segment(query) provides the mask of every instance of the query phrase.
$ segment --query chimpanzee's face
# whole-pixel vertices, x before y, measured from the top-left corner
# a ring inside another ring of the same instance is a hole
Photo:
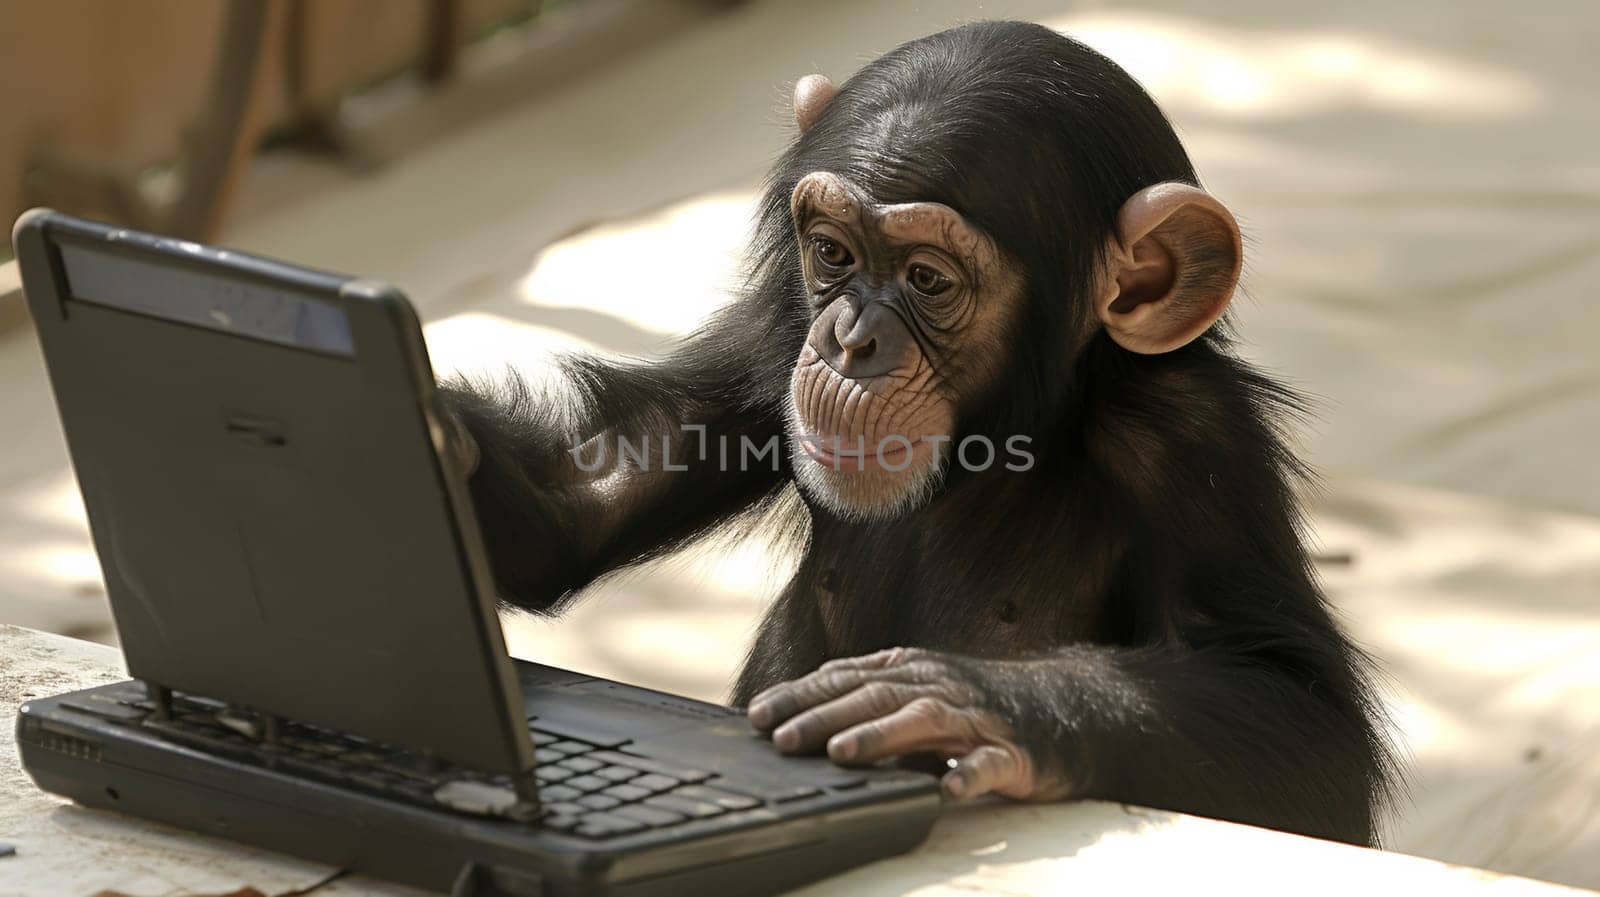
[[[979,394],[997,373],[1002,340],[1021,292],[1021,280],[992,240],[953,209],[937,203],[880,204],[846,179],[828,172],[812,172],[798,182],[790,201],[813,324],[792,374],[790,418],[793,463],[799,485],[814,500],[843,518],[887,520],[922,503],[938,485],[951,448],[961,401]]]

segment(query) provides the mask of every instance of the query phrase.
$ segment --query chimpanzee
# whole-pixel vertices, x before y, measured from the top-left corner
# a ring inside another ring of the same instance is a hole
[[[1224,313],[1242,268],[1241,235],[1229,210],[1202,189],[1184,149],[1155,103],[1123,69],[1085,46],[1035,24],[986,21],[900,45],[836,88],[820,74],[801,79],[793,95],[799,135],[771,174],[759,209],[746,284],[731,304],[656,364],[569,360],[570,394],[541,397],[521,383],[455,383],[446,390],[498,586],[509,605],[554,614],[593,579],[764,511],[765,526],[795,526],[803,549],[796,573],[766,615],[731,697],[782,752],[826,751],[839,764],[935,760],[952,799],[992,793],[1020,799],[1102,798],[1168,808],[1357,843],[1371,843],[1394,773],[1364,655],[1337,628],[1308,563],[1293,486],[1303,474],[1280,429],[1302,409],[1295,396],[1230,353]]]

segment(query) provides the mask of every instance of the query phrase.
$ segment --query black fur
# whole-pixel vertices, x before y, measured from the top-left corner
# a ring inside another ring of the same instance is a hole
[[[1129,801],[1369,844],[1394,773],[1363,656],[1339,631],[1308,567],[1292,486],[1303,473],[1278,432],[1296,399],[1229,353],[1223,324],[1176,352],[1149,357],[1124,352],[1094,327],[1086,295],[1123,200],[1154,182],[1198,182],[1185,152],[1155,103],[1117,66],[1085,47],[1037,25],[980,22],[911,42],[872,62],[850,81],[776,166],[765,192],[743,295],[663,362],[644,366],[574,362],[575,395],[552,405],[521,392],[456,386],[447,391],[483,454],[472,488],[504,599],[518,607],[548,612],[599,575],[671,549],[756,509],[792,498],[787,455],[744,472],[718,470],[716,455],[609,503],[569,485],[568,448],[600,432],[654,433],[681,442],[684,422],[757,442],[782,436],[790,373],[810,321],[787,199],[806,172],[838,172],[882,202],[943,201],[986,230],[1027,274],[1026,295],[997,384],[959,409],[958,436],[1028,434],[1037,462],[1031,471],[952,472],[931,504],[892,524],[848,524],[812,507],[800,567],[765,619],[732,697],[736,703],[831,659],[906,644],[972,658],[973,678],[1041,765],[1063,770],[1075,796]],[[997,657],[1029,663],[979,664]]]

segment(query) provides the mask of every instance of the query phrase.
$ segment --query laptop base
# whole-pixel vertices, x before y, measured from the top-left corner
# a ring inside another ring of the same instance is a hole
[[[667,788],[632,805],[634,815],[655,819],[660,807],[692,807],[686,797],[725,796],[728,809],[659,827],[614,832],[582,820],[563,824],[551,809],[565,803],[545,798],[544,819],[529,823],[406,800],[405,795],[308,775],[315,752],[295,745],[261,748],[263,758],[202,749],[136,705],[148,693],[131,681],[28,702],[18,716],[18,744],[24,766],[41,788],[97,809],[116,811],[460,897],[598,895],[771,894],[913,848],[924,839],[941,806],[936,781],[927,775],[893,770],[845,771],[820,758],[781,758],[728,708],[517,661],[526,703],[542,714],[530,722],[546,760],[567,773],[612,759],[643,768],[631,793]],[[597,819],[627,820],[618,809],[594,814]],[[187,705],[179,695],[175,719],[182,722]],[[541,779],[541,792],[564,786]],[[590,794],[626,793],[613,786]]]

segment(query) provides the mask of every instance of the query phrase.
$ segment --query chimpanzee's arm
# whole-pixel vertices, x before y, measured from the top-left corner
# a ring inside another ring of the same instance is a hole
[[[997,669],[987,678],[1002,716],[1016,721],[1017,739],[1048,759],[1040,763],[1075,797],[1098,797],[1167,808],[1364,844],[1374,838],[1372,811],[1383,785],[1383,750],[1369,726],[1367,714],[1335,672],[1325,682],[1274,666],[1269,659],[1222,651],[1151,648],[1139,650],[1081,646],[1047,659]]]
[[[446,403],[476,445],[477,462],[469,483],[501,598],[523,609],[552,613],[574,592],[605,572],[668,551],[772,495],[782,481],[784,464],[779,414],[753,398],[752,367],[727,351],[724,328],[706,331],[661,363],[614,364],[583,357],[566,364],[567,386],[558,396],[539,396],[517,377],[498,384],[451,382],[440,387]]]
[[[838,762],[860,763],[930,751],[959,760],[944,781],[954,798],[992,792],[1024,799],[1103,798],[1168,808],[1358,843],[1374,840],[1373,808],[1383,799],[1389,755],[1368,721],[1370,698],[1344,666],[1342,641],[1316,645],[1328,663],[1319,673],[1274,659],[1283,645],[1228,649],[1157,646],[1134,649],[1082,644],[1026,660],[982,660],[914,649],[898,649],[830,663],[807,677],[769,689],[750,703],[750,717],[784,751],[826,750]],[[1288,655],[1304,657],[1304,645],[1288,648]]]

